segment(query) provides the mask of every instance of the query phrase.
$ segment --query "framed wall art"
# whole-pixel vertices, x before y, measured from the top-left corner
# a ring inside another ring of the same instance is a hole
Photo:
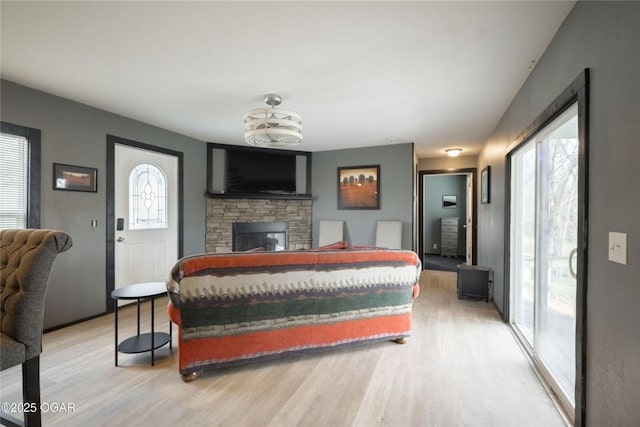
[[[442,208],[452,209],[456,209],[457,207],[457,196],[455,195],[443,195],[442,198]]]
[[[88,167],[78,166],[65,164],[53,163],[53,189],[56,190],[72,191],[89,192],[97,192],[97,169]]]
[[[364,166],[338,167],[338,209],[380,209],[380,165],[369,165]]]
[[[491,170],[491,166],[486,166],[481,172],[481,204],[490,204],[491,176],[490,178]]]

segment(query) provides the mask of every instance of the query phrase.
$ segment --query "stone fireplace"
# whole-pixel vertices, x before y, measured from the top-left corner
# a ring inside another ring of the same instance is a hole
[[[207,253],[216,252],[230,252],[234,250],[233,233],[234,223],[286,223],[286,230],[289,250],[310,249],[312,238],[312,201],[308,199],[257,199],[208,197],[207,202],[205,248]],[[261,244],[257,246],[265,247]]]

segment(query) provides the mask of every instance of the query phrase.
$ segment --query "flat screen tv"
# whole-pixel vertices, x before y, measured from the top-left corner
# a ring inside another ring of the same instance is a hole
[[[254,194],[258,193],[291,194],[296,193],[296,156],[289,153],[268,150],[240,150],[228,149],[226,155],[226,193],[239,193]]]

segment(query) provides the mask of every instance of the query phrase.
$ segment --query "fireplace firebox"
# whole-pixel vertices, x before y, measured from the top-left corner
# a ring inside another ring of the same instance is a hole
[[[234,223],[232,226],[232,251],[246,251],[251,249],[262,248],[268,251],[282,251],[288,249],[288,234],[286,222],[251,222],[247,223]]]

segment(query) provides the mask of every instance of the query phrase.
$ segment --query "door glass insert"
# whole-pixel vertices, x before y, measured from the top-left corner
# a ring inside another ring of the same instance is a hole
[[[129,230],[145,230],[152,229],[167,228],[167,186],[165,174],[157,166],[147,163],[136,165],[132,170],[129,177]]]

